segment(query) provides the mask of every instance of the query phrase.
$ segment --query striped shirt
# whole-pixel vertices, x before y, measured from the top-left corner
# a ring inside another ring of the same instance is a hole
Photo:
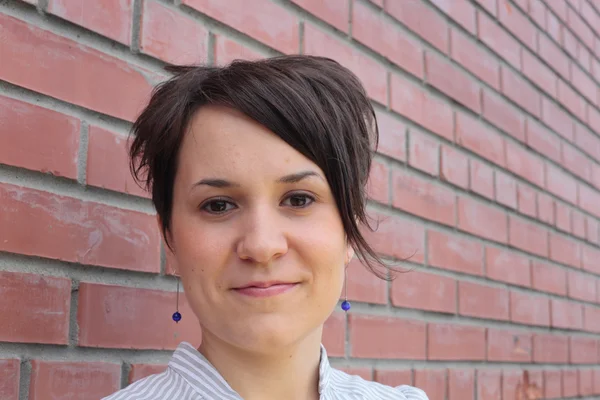
[[[164,372],[146,377],[107,397],[102,400],[162,400],[166,399],[189,400],[244,400],[228,384],[208,360],[191,345],[183,341],[177,348]],[[319,388],[320,400],[429,400],[422,390],[406,385],[399,386],[395,388],[378,383],[365,380],[358,376],[351,376],[330,366],[325,348],[321,345],[321,358],[319,370]]]

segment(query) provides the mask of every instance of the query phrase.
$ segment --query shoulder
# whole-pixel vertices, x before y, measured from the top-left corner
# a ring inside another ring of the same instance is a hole
[[[178,399],[185,400],[195,400],[200,398],[194,396],[193,392],[190,387],[182,377],[170,368],[167,368],[164,372],[157,374],[151,375],[139,380],[101,400],[160,400],[174,398],[173,395]]]
[[[389,386],[376,382],[366,380],[358,376],[350,375],[338,370],[333,370],[331,378],[331,388],[338,394],[348,394],[350,398],[356,398],[357,395],[364,400],[429,400],[427,396],[423,390],[411,386],[405,385],[394,387]]]

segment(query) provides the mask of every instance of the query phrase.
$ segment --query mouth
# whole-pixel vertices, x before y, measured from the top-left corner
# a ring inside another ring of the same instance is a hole
[[[271,282],[253,282],[240,287],[232,289],[238,293],[245,296],[252,297],[270,297],[280,295],[289,291],[295,288],[300,283],[296,282],[283,282],[275,281]]]

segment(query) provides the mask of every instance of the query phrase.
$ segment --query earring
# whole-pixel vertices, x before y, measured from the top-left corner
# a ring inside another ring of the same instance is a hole
[[[349,301],[348,303],[347,296],[347,266],[346,264],[345,271],[344,291],[344,300],[341,305],[342,311],[343,309],[346,313],[349,309],[350,311],[351,305]]]
[[[172,319],[177,323],[182,319],[181,313],[180,315],[178,306],[179,302],[179,284],[180,282],[178,278],[177,283],[177,293],[176,308],[176,312],[172,315]]]

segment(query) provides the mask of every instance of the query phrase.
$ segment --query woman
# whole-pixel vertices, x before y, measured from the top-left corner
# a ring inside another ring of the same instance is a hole
[[[252,62],[238,61],[226,67],[172,67],[175,77],[160,86],[133,127],[135,137],[131,149],[132,168],[137,179],[143,176],[155,204],[169,262],[179,273],[188,300],[203,330],[202,345],[197,349],[184,342],[177,348],[166,371],[139,381],[107,398],[111,400],[205,399],[286,400],[380,399],[427,400],[424,391],[406,386],[394,388],[346,374],[331,367],[321,343],[323,325],[340,299],[347,265],[355,252],[374,273],[384,276],[376,268],[383,264],[361,235],[359,226],[366,223],[365,187],[371,163],[371,149],[376,145],[378,136],[374,112],[359,80],[348,70],[330,59],[306,56],[286,56]],[[175,312],[173,319],[177,321],[183,317]]]

